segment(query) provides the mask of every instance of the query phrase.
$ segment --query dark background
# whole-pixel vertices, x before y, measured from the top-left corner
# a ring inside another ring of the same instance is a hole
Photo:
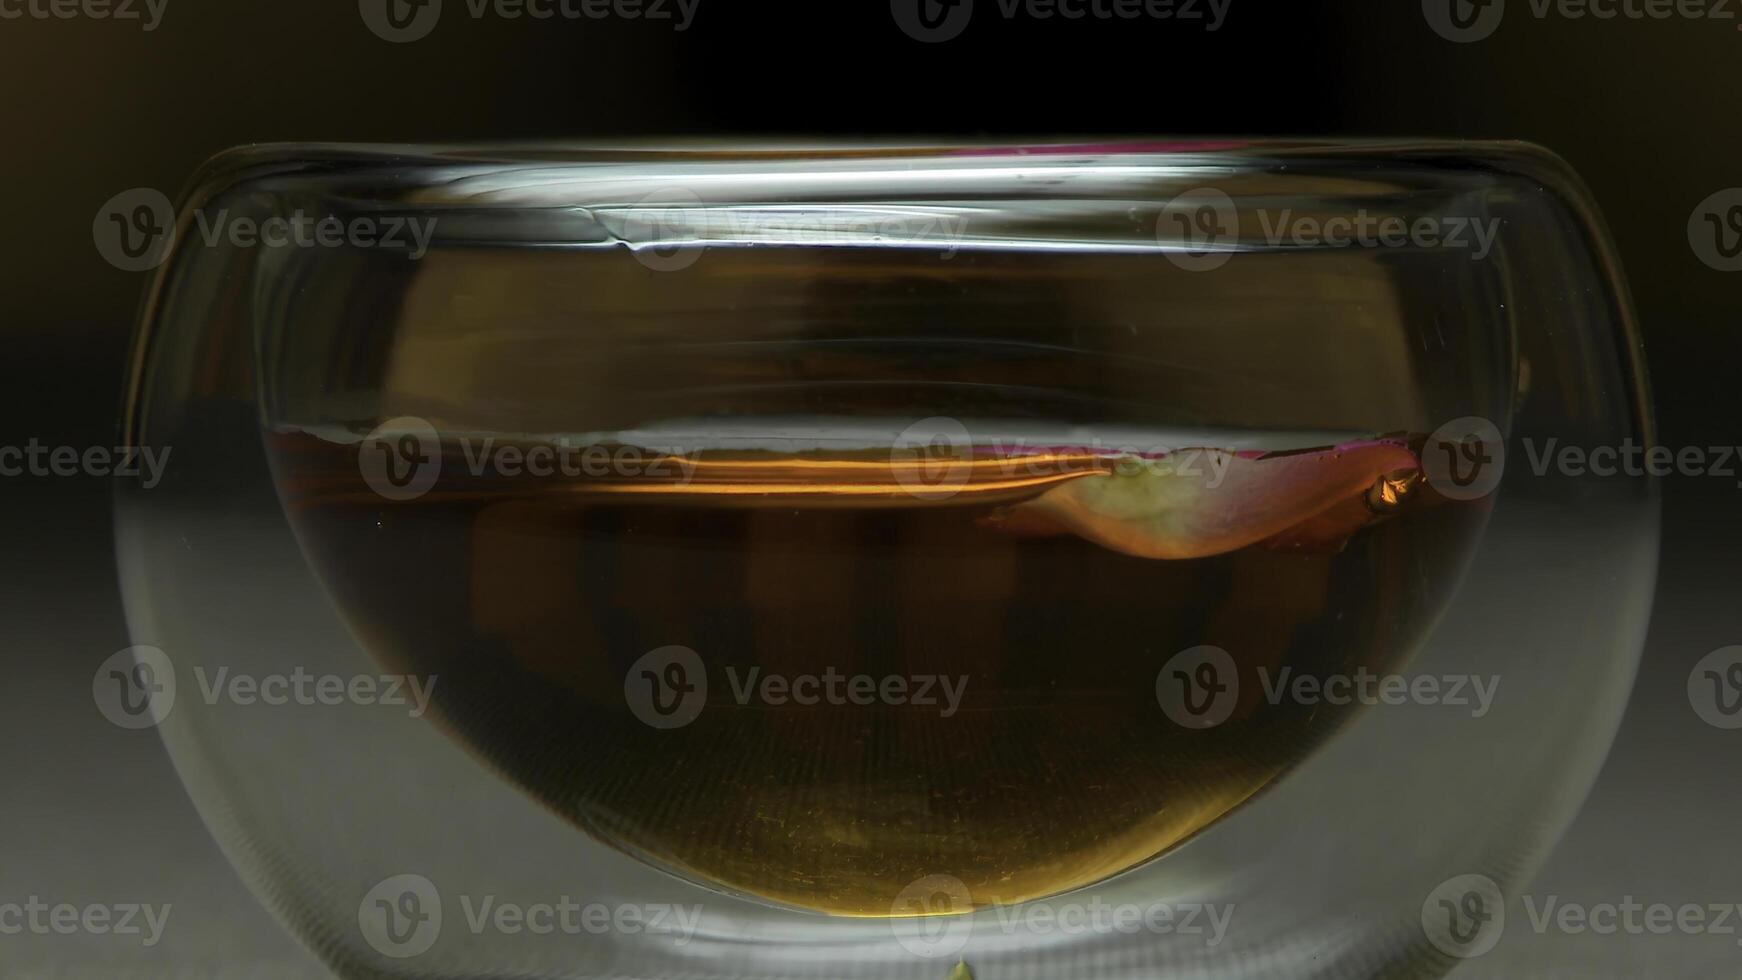
[[[6,261],[0,264],[0,444],[112,445],[129,335],[146,277],[106,265],[92,244],[91,219],[112,194],[144,185],[174,194],[204,158],[229,146],[260,141],[440,142],[718,134],[740,136],[1340,135],[1528,139],[1555,149],[1584,176],[1608,218],[1636,296],[1664,444],[1673,447],[1736,444],[1742,275],[1703,266],[1688,243],[1688,216],[1713,191],[1742,185],[1742,2],[1734,20],[1538,19],[1527,0],[1513,0],[1497,33],[1481,42],[1455,45],[1432,32],[1416,0],[1325,3],[1235,0],[1219,32],[1177,21],[1003,20],[988,0],[959,39],[927,46],[900,32],[886,3],[703,0],[687,33],[647,21],[472,20],[454,0],[429,38],[395,46],[368,32],[354,3],[171,0],[156,31],[108,20],[0,19],[0,110]],[[128,643],[113,570],[107,484],[98,478],[0,479],[6,535],[0,570],[0,738],[0,902],[42,892],[81,902],[175,901],[171,938],[156,952],[114,937],[0,937],[0,976],[305,976],[318,969],[253,903],[208,839],[153,734],[111,729],[91,707],[93,666]],[[1742,614],[1732,593],[1738,534],[1736,479],[1678,477],[1666,480],[1662,578],[1640,682],[1609,766],[1586,811],[1534,887],[1574,901],[1742,901],[1740,733],[1706,727],[1687,705],[1686,674],[1707,651],[1742,640]],[[1469,976],[1742,976],[1742,949],[1725,937],[1536,935],[1510,928],[1499,950],[1466,969]]]

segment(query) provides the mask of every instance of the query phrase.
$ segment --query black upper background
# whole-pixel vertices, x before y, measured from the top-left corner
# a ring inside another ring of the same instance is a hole
[[[239,143],[291,140],[441,142],[651,135],[819,136],[1272,135],[1416,136],[1532,139],[1560,152],[1587,178],[1613,227],[1639,303],[1667,443],[1722,439],[1738,374],[1728,325],[1742,301],[1739,281],[1698,264],[1683,231],[1691,208],[1714,190],[1742,184],[1742,92],[1736,84],[1742,41],[1739,21],[1539,19],[1519,0],[1490,39],[1460,46],[1434,35],[1415,0],[1329,2],[1234,0],[1219,32],[1175,20],[1004,20],[987,0],[960,38],[928,46],[900,32],[885,1],[703,0],[688,32],[647,21],[472,20],[455,0],[427,39],[390,45],[368,32],[353,2],[278,4],[229,0],[170,0],[162,24],[152,33],[118,21],[0,19],[0,130],[12,138],[1,164],[9,256],[0,271],[11,395],[24,395],[23,431],[71,441],[112,418],[125,344],[144,277],[108,268],[91,247],[90,218],[112,193],[143,185],[175,192],[204,157]]]

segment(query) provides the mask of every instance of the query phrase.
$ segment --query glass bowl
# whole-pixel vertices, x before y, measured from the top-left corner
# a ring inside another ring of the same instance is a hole
[[[128,443],[173,452],[165,472],[117,488],[120,559],[134,647],[119,695],[164,737],[187,789],[240,873],[292,930],[343,977],[1385,977],[1437,975],[1501,941],[1507,890],[1527,878],[1588,790],[1618,722],[1642,642],[1656,560],[1656,493],[1649,479],[1560,465],[1559,449],[1647,445],[1651,424],[1629,301],[1599,219],[1577,179],[1551,154],[1520,143],[1195,141],[1007,146],[259,147],[220,155],[186,194],[144,312],[125,403]]]

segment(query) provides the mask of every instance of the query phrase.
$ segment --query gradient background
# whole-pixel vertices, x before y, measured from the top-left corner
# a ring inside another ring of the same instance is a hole
[[[1639,307],[1663,443],[1671,447],[1735,444],[1742,377],[1735,356],[1742,273],[1716,273],[1694,257],[1685,228],[1695,206],[1715,190],[1742,185],[1742,2],[1733,21],[1536,18],[1527,0],[1512,0],[1500,30],[1481,43],[1453,44],[1432,33],[1416,0],[1325,3],[1235,0],[1220,32],[1164,21],[1003,21],[991,0],[960,39],[924,46],[898,31],[887,3],[703,0],[690,31],[636,21],[472,20],[456,0],[430,38],[393,46],[368,33],[353,1],[283,3],[170,0],[160,27],[101,20],[0,19],[0,121],[5,260],[0,266],[0,444],[112,445],[129,333],[146,277],[110,268],[92,247],[91,219],[113,193],[145,185],[174,193],[205,157],[234,144],[288,140],[425,142],[699,134],[814,135],[1248,134],[1524,138],[1552,147],[1584,175],[1610,221]],[[210,841],[152,732],[126,732],[104,723],[89,698],[94,666],[128,644],[113,567],[108,486],[97,478],[0,479],[5,529],[0,628],[0,901],[173,902],[171,929],[156,950],[117,936],[0,936],[0,976],[315,977],[324,973],[255,903]],[[1742,607],[1729,593],[1739,543],[1736,479],[1676,477],[1666,481],[1662,578],[1640,680],[1609,765],[1581,817],[1530,890],[1575,902],[1742,902],[1742,734],[1705,726],[1686,701],[1687,671],[1711,649],[1742,641]],[[1500,946],[1458,976],[1733,977],[1742,973],[1736,937],[1539,934],[1510,924]]]

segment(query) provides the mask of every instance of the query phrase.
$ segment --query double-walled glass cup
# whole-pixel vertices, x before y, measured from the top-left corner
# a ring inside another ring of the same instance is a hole
[[[144,313],[126,404],[129,443],[173,452],[165,472],[118,488],[120,555],[137,662],[129,678],[213,833],[257,894],[343,977],[1386,977],[1435,975],[1502,942],[1508,891],[1525,881],[1591,785],[1621,712],[1643,637],[1656,554],[1656,494],[1646,478],[1556,466],[1557,448],[1643,446],[1650,420],[1626,291],[1592,204],[1564,164],[1525,144],[1225,142],[1100,145],[451,149],[290,146],[240,150],[214,160],[186,197]]]

